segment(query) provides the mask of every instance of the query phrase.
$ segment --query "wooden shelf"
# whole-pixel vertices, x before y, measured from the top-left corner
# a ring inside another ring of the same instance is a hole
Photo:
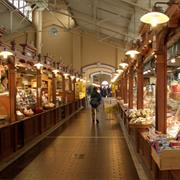
[[[152,146],[151,148],[151,154],[153,159],[156,163],[158,166],[160,170],[180,170],[180,149],[175,149],[163,150],[159,153],[157,153],[155,149]]]

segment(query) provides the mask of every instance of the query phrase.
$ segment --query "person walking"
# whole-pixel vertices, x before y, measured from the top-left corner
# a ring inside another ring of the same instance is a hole
[[[97,118],[97,113],[99,110],[98,108],[101,102],[101,96],[99,92],[98,94],[97,87],[94,87],[91,94],[90,98],[90,102],[92,114],[92,121],[95,122],[95,120],[98,125],[99,121]]]

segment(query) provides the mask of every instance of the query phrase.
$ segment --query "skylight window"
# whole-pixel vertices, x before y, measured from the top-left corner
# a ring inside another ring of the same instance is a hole
[[[32,21],[32,12],[30,7],[25,5],[27,5],[27,4],[25,0],[7,0],[12,4],[18,9],[19,9],[19,11],[31,21]]]

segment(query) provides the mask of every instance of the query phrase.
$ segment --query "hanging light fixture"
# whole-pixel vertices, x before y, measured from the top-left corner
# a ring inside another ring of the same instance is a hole
[[[75,75],[71,75],[71,79],[74,80],[76,78]]]
[[[151,12],[149,12],[141,17],[140,20],[140,21],[144,23],[149,24],[153,27],[155,27],[160,24],[167,23],[169,21],[169,17],[165,14],[161,12],[159,12],[161,9],[162,8],[156,5],[159,4],[164,4],[169,5],[176,4],[178,3],[168,2],[157,2],[154,4],[153,11]]]
[[[119,74],[123,73],[123,70],[122,69],[118,69],[115,71],[119,73]]]
[[[56,74],[60,71],[57,69],[55,69],[51,71],[55,74]]]
[[[125,54],[125,55],[129,55],[131,58],[135,58],[136,55],[140,53],[139,52],[135,50],[128,50]]]
[[[37,63],[33,65],[38,69],[41,69],[41,67],[45,66],[40,62]]]
[[[7,59],[8,57],[13,55],[13,53],[9,51],[5,50],[7,49],[5,47],[4,50],[0,52],[0,56],[3,56],[4,59]]]
[[[59,71],[58,67],[57,69],[58,64],[56,62],[52,63],[54,64],[54,68],[56,68],[51,71],[55,74],[57,74]]]
[[[38,70],[42,68],[44,66],[41,62],[41,55],[39,53],[38,58],[38,62],[33,65],[38,69]]]
[[[153,27],[155,27],[160,24],[167,23],[169,21],[169,17],[166,15],[160,12],[150,12],[144,15],[140,18],[140,21],[144,23],[149,24]]]
[[[123,69],[124,69],[129,65],[126,63],[120,63],[119,66]]]

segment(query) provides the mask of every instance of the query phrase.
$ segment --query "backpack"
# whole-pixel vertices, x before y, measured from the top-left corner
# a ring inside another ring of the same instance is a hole
[[[93,108],[97,108],[100,103],[97,98],[91,98],[90,103]]]

